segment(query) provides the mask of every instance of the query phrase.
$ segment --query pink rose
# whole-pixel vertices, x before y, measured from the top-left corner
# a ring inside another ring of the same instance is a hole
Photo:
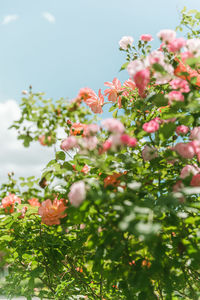
[[[132,46],[134,40],[132,36],[123,36],[119,42],[119,45],[121,49],[126,50],[128,49],[128,46]]]
[[[127,69],[128,73],[131,78],[132,80],[134,76],[137,72],[138,72],[144,69],[145,69],[145,65],[144,62],[139,59],[135,59],[137,60],[132,61],[128,64]]]
[[[1,207],[5,209],[5,213],[13,213],[14,211],[15,203],[21,204],[21,199],[14,194],[11,194],[10,192],[10,194],[2,199],[2,202],[1,200],[2,205]]]
[[[124,134],[122,135],[121,135],[120,139],[122,143],[130,147],[135,147],[137,143],[137,139],[129,136],[130,135]]]
[[[143,128],[143,130],[149,133],[151,133],[157,131],[159,129],[159,125],[157,121],[156,120],[152,120],[149,122],[144,124],[142,128]]]
[[[191,131],[190,138],[191,140],[195,140],[195,139],[199,141],[200,141],[200,127],[196,127],[192,130]]]
[[[195,151],[193,145],[190,144],[192,143],[179,143],[175,145],[174,150],[181,156],[185,158],[190,159],[194,157],[195,153]]]
[[[72,205],[76,207],[80,206],[80,205],[84,200],[86,196],[86,190],[84,181],[80,181],[73,183],[70,188],[70,191],[68,195],[70,201]]]
[[[145,145],[143,150],[142,151],[142,156],[145,161],[149,161],[157,157],[158,156],[157,151],[157,149],[156,148]]]
[[[169,83],[172,88],[172,89],[177,90],[178,90],[182,93],[188,93],[190,90],[188,82],[186,80],[179,78],[175,78],[177,79],[174,79],[171,81]]]
[[[169,106],[172,102],[173,101],[179,101],[183,102],[184,101],[184,97],[182,93],[179,91],[171,91],[167,96],[169,100]]]
[[[145,69],[143,70],[142,70],[138,72],[134,75],[134,78],[133,78],[137,88],[138,88],[139,94],[143,99],[144,95],[145,97],[144,92],[147,86],[150,81],[150,73],[149,69]]]
[[[165,30],[161,30],[157,35],[159,39],[160,38],[163,42],[168,43],[173,41],[176,37],[176,32],[174,30],[166,29]]]
[[[115,133],[123,133],[125,129],[123,124],[118,120],[116,119],[109,118],[102,121],[102,126],[106,128],[109,131]]]
[[[63,151],[67,151],[77,146],[77,141],[75,137],[74,136],[70,136],[68,137],[64,140],[62,141],[60,147]]]
[[[79,145],[85,149],[91,151],[95,149],[98,143],[98,140],[96,136],[92,136],[88,137],[85,137],[80,140]]]
[[[195,175],[199,173],[200,171],[200,169],[198,168],[196,168],[192,165],[186,165],[181,171],[180,178],[184,179],[185,178],[191,175]]]
[[[188,133],[189,129],[188,127],[184,125],[181,125],[177,127],[176,130],[177,135],[184,135]]]
[[[185,42],[184,38],[175,38],[175,39],[171,41],[168,45],[168,49],[169,51],[174,53],[180,51],[180,49],[186,45],[186,40]]]
[[[147,41],[152,41],[153,39],[151,35],[149,34],[144,34],[140,36],[140,40]]]

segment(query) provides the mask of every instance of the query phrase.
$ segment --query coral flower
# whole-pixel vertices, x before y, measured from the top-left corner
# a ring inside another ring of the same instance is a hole
[[[2,199],[2,204],[1,208],[4,208],[6,213],[13,213],[14,211],[15,202],[16,203],[21,204],[21,199],[14,194],[11,194],[10,192],[10,194]]]
[[[103,111],[102,112],[102,107],[104,103],[104,98],[101,92],[101,88],[100,90],[99,88],[98,97],[95,93],[88,98],[85,102],[91,109],[94,113],[102,113]]]
[[[195,85],[199,87],[200,87],[200,75],[197,71],[193,69],[188,65],[185,62],[185,60],[182,54],[182,60],[177,59],[175,60],[179,63],[178,64],[175,70],[174,69],[174,74],[178,77],[182,78],[182,79],[190,81],[192,78],[196,78],[196,82]],[[188,75],[185,75],[181,73],[188,73]]]
[[[37,198],[32,198],[28,200],[29,204],[34,207],[40,207],[40,203]]]
[[[39,137],[38,140],[42,146],[46,146],[50,145],[50,144],[52,141],[51,136],[48,136],[47,139],[45,135],[43,135]]]
[[[106,186],[111,185],[115,187],[119,186],[120,182],[121,181],[117,179],[123,175],[122,173],[114,173],[111,175],[107,176],[104,180],[104,187],[108,187]]]
[[[118,103],[119,109],[121,106],[121,96],[120,98],[119,94],[122,90],[121,83],[119,80],[120,79],[114,78],[112,82],[106,82],[103,84],[111,88],[109,88],[104,91],[105,96],[108,96],[108,101],[110,101],[114,103],[117,101],[117,97],[118,99]],[[119,95],[119,99],[118,97]]]
[[[87,126],[86,124],[79,123],[75,123],[71,126],[70,133],[70,134],[74,136],[79,135],[85,136],[83,135],[85,135],[85,131]]]
[[[86,88],[88,87],[80,89],[78,96],[78,98],[83,99],[81,100],[85,101],[92,96],[96,95],[95,94],[95,92],[90,88]]]
[[[41,205],[38,210],[38,214],[42,217],[42,223],[43,223],[47,225],[59,225],[60,223],[60,218],[64,218],[67,214],[63,212],[67,209],[65,208],[67,208],[64,203],[64,199],[60,199],[59,201],[56,197],[53,202],[49,199],[46,200],[41,203]]]

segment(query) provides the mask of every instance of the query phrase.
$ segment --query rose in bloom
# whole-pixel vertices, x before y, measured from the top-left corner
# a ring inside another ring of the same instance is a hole
[[[90,169],[88,165],[85,165],[81,170],[81,171],[83,174],[87,174],[88,173]]]
[[[95,149],[98,143],[98,140],[96,136],[92,136],[88,137],[85,137],[79,141],[79,145],[84,149],[91,151]]]
[[[38,140],[42,146],[46,146],[51,144],[52,141],[51,136],[48,136],[47,139],[45,135],[43,135],[39,137]]]
[[[67,209],[65,208],[67,208],[64,203],[64,199],[60,199],[59,201],[56,197],[53,202],[49,199],[46,200],[41,203],[41,205],[38,210],[38,214],[42,217],[42,223],[46,224],[47,225],[59,225],[60,223],[60,219],[65,217],[67,214],[63,212]]]
[[[178,90],[182,93],[188,93],[190,90],[188,82],[186,80],[179,78],[175,78],[177,79],[174,79],[171,81],[169,83],[172,88],[172,89],[177,90]]]
[[[40,203],[38,199],[36,198],[32,198],[28,200],[28,202],[31,206],[36,207],[40,207]]]
[[[120,79],[114,78],[112,82],[105,82],[104,85],[110,87],[110,88],[105,90],[104,92],[105,96],[108,96],[108,101],[110,101],[114,103],[115,101],[116,103],[117,97],[118,99],[118,103],[119,109],[121,106],[121,96],[120,98],[119,94],[122,90],[121,83],[119,80]],[[119,99],[118,97],[119,96]]]
[[[78,98],[79,98],[84,101],[85,101],[92,96],[96,95],[95,94],[95,92],[90,88],[86,88],[88,87],[80,89],[78,96]]]
[[[140,36],[140,40],[146,41],[149,42],[147,41],[152,41],[153,39],[151,35],[149,34],[144,34]]]
[[[126,50],[128,49],[128,46],[132,46],[134,40],[132,36],[123,36],[119,42],[119,45],[121,49]]]
[[[174,101],[179,101],[183,102],[184,101],[184,97],[182,93],[179,91],[171,91],[167,96],[169,100],[169,105]]]
[[[165,30],[161,30],[157,35],[159,39],[160,38],[163,42],[168,43],[172,42],[176,37],[176,32],[174,30],[166,29]]]
[[[115,133],[123,133],[125,129],[124,126],[118,119],[109,118],[102,121],[102,126],[106,128],[109,131]]]
[[[143,97],[145,96],[144,92],[147,86],[150,81],[150,73],[149,69],[145,69],[143,70],[142,70],[138,72],[134,75],[134,78],[133,78],[137,88],[138,88],[139,94],[142,98]]]
[[[157,157],[158,156],[157,151],[157,149],[153,147],[151,147],[147,145],[145,145],[143,150],[142,151],[142,156],[145,161],[149,161]]]
[[[195,151],[193,145],[190,143],[179,143],[175,145],[174,150],[181,156],[188,159],[192,159],[194,157],[195,153]]]
[[[185,42],[184,38],[176,38],[170,42],[167,46],[167,47],[169,51],[174,53],[180,51],[180,49],[186,45],[186,40]]]
[[[155,50],[151,52],[147,58],[148,59],[148,63],[151,65],[155,64],[155,63],[159,64],[163,66],[165,63],[165,58],[164,54],[160,51],[159,50]]]
[[[193,176],[191,181],[190,184],[192,186],[200,186],[200,174],[197,174]]]
[[[85,102],[91,109],[94,113],[101,113],[103,112],[102,107],[104,103],[104,98],[101,92],[101,88],[100,90],[99,88],[98,97],[95,93],[90,97],[86,100],[85,101]]]
[[[123,133],[120,137],[120,139],[122,143],[122,144],[126,145],[130,147],[135,147],[137,144],[137,139],[129,136],[130,135],[124,134]]]
[[[187,165],[181,170],[180,177],[181,178],[183,179],[191,175],[195,175],[199,173],[200,171],[200,169],[199,168],[192,165]]]
[[[62,141],[60,147],[63,151],[67,151],[77,146],[77,140],[74,136],[70,136],[68,137]]]
[[[85,129],[85,135],[88,136],[95,135],[99,130],[99,126],[96,124],[88,124]]]
[[[135,91],[136,86],[133,80],[129,79],[125,81],[123,85],[124,88],[125,86],[125,89],[123,89],[123,93],[121,94],[125,97],[128,97],[131,91],[132,92],[134,89]],[[131,98],[130,101],[132,101]]]
[[[151,133],[157,131],[159,128],[159,123],[154,119],[155,120],[151,120],[150,122],[144,124],[142,128],[143,128],[143,130],[149,133]]]
[[[187,48],[189,53],[190,53],[195,57],[199,57],[200,55],[200,39],[195,39],[196,38],[192,39],[188,39],[186,43],[186,48]]]
[[[10,194],[2,199],[2,203],[1,207],[4,208],[6,213],[13,213],[14,211],[15,202],[16,203],[21,204],[21,199],[14,194],[11,194],[10,192]]]
[[[179,125],[181,126],[177,126],[176,131],[177,135],[184,135],[188,133],[189,129],[188,127],[184,125]]]
[[[84,181],[80,181],[73,183],[70,188],[70,191],[68,195],[69,199],[71,204],[76,207],[80,206],[80,205],[84,200],[86,196],[86,190]]]
[[[119,186],[120,182],[121,181],[117,179],[123,175],[122,173],[114,173],[111,175],[107,176],[104,180],[104,187],[108,187],[106,186],[111,185],[115,187]]]
[[[134,75],[138,72],[144,69],[145,69],[145,65],[144,61],[140,60],[141,59],[137,59],[133,61],[132,61],[128,64],[127,69],[128,72],[130,77],[133,79]]]
[[[99,150],[99,154],[102,154],[109,150],[112,146],[112,143],[111,139],[109,139],[105,141],[102,146]]]
[[[72,125],[70,130],[70,134],[74,136],[80,135],[84,136],[85,135],[85,131],[87,126],[86,124],[78,123],[73,123],[73,125]]]
[[[191,129],[190,139],[195,140],[195,139],[199,141],[200,141],[200,127],[195,127],[192,131]]]

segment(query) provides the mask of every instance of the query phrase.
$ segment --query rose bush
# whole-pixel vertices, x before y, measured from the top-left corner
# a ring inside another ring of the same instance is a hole
[[[42,93],[23,92],[21,118],[11,126],[19,131],[18,138],[23,140],[24,146],[28,147],[33,140],[41,142],[41,147],[55,145],[55,156],[46,166],[39,181],[33,177],[16,179],[10,174],[7,182],[1,186],[0,230],[0,260],[1,266],[8,269],[6,280],[1,283],[0,293],[10,297],[17,295],[23,295],[30,299],[34,296],[44,299],[169,299],[200,299],[199,267],[200,227],[200,138],[200,111],[198,77],[200,57],[200,42],[193,27],[188,40],[177,38],[174,30],[161,30],[158,34],[162,44],[159,50],[152,51],[150,45],[153,36],[146,34],[142,35],[136,47],[131,36],[120,39],[120,50],[126,53],[126,63],[121,67],[128,70],[129,77],[123,84],[116,78],[109,82],[105,82],[105,92],[99,90],[98,95],[90,88],[82,88],[74,100],[61,99],[56,102],[44,99]],[[109,105],[109,110],[114,115],[100,122],[99,116],[103,111],[105,105]],[[185,10],[180,24],[194,26],[195,22],[191,24],[190,11],[187,20]],[[57,132],[63,127],[67,135],[64,140],[59,140]],[[199,15],[196,11],[196,20],[198,25]]]

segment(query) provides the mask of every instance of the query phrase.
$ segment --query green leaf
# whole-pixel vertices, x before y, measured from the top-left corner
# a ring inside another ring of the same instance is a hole
[[[57,152],[56,153],[56,159],[61,160],[65,160],[65,156],[66,156],[64,152],[63,151],[59,151]]]
[[[162,139],[165,138],[163,139],[167,139],[173,135],[176,128],[176,124],[175,124],[171,122],[167,123],[165,123],[160,129],[159,135],[160,135]]]
[[[168,100],[164,95],[160,94],[156,95],[155,95],[150,98],[149,97],[149,101],[153,102],[157,107],[166,106],[168,104]]]
[[[121,66],[120,71],[125,70],[127,67],[129,63],[130,62],[127,62],[125,63]]]

